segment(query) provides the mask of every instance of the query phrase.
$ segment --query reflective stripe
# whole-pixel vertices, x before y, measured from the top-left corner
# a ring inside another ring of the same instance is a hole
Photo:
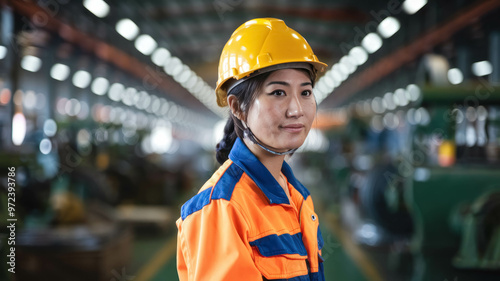
[[[219,180],[215,186],[212,196],[211,200],[220,199],[224,199],[229,201],[230,200],[235,187],[238,182],[243,174],[243,170],[236,165],[235,164],[231,164]]]
[[[210,196],[212,189],[213,188],[207,188],[207,189],[199,193],[193,197],[184,204],[181,209],[181,217],[183,221],[184,219],[190,215],[195,212],[200,210],[206,205],[210,202]]]
[[[267,257],[286,254],[298,254],[302,256],[307,256],[307,252],[304,246],[302,239],[302,234],[300,232],[294,235],[286,234],[278,235],[274,234],[267,236],[261,238],[256,240],[249,243],[252,246],[256,246],[262,256]]]

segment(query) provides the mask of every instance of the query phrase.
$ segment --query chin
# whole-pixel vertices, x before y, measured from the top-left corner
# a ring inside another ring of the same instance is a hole
[[[296,141],[287,141],[285,146],[284,144],[285,150],[289,150],[298,148],[303,145],[303,144],[305,140],[304,138],[304,140]]]

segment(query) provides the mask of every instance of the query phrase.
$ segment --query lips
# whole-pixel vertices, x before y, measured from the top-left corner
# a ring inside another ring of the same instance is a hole
[[[293,133],[297,133],[302,132],[302,130],[306,127],[302,124],[288,124],[286,125],[282,125],[281,128],[282,129],[288,132]]]

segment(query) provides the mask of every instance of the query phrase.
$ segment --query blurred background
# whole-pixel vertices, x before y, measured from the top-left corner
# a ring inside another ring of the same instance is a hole
[[[217,108],[214,92],[219,55],[230,34],[245,21],[257,17],[279,17],[306,38],[320,60],[330,65],[313,89],[320,109],[305,145],[289,161],[299,179],[310,189],[318,212],[325,244],[323,252],[327,280],[434,280],[439,281],[500,280],[500,0],[315,0],[311,1],[173,0],[0,0],[0,280],[177,280],[175,260],[177,218],[183,203],[196,193],[217,167],[214,150],[227,116],[227,109]],[[15,242],[15,275],[8,271],[12,266],[11,240]],[[15,231],[9,227],[15,218]]]

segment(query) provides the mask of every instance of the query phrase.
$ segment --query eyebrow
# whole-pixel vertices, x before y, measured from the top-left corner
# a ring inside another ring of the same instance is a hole
[[[291,86],[290,85],[288,82],[282,81],[273,81],[269,82],[266,86],[269,86],[275,84],[287,86]],[[303,82],[305,83],[301,83],[300,86],[304,86],[311,85],[313,84],[310,82]]]

